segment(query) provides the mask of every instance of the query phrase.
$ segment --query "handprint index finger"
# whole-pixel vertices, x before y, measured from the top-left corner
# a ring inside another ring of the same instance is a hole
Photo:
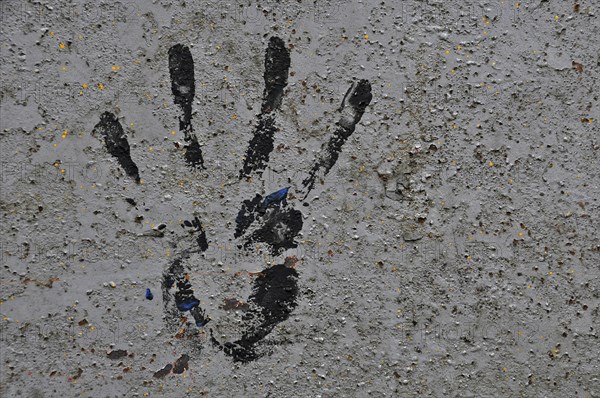
[[[184,133],[184,139],[186,142],[186,160],[191,166],[204,168],[204,162],[201,149],[193,130],[191,122],[192,114],[192,105],[195,94],[194,65],[192,56],[189,48],[181,44],[176,44],[169,49],[169,68],[171,80],[171,86],[175,104],[179,105],[183,111],[180,117],[180,125],[179,129]]]

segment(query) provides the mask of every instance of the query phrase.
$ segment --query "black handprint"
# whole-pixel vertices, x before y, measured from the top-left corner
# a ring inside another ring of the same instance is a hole
[[[297,283],[298,275],[295,269],[296,257],[287,257],[284,264],[279,264],[264,270],[260,273],[255,281],[254,289],[248,300],[249,306],[242,318],[246,325],[246,329],[243,333],[241,338],[232,343],[221,344],[213,335],[211,330],[211,339],[213,343],[236,361],[247,362],[257,359],[260,355],[256,351],[256,345],[272,331],[276,325],[289,318],[297,304],[298,288]]]
[[[298,287],[298,274],[295,268],[297,260],[295,256],[286,258],[283,264],[275,265],[257,273],[252,292],[243,308],[241,337],[233,342],[222,343],[211,333],[212,342],[235,361],[248,362],[261,356],[257,349],[261,341],[280,323],[288,318],[297,305]],[[243,202],[236,218],[235,238],[239,240],[239,249],[249,253],[257,242],[265,244],[269,253],[274,256],[281,255],[285,250],[297,247],[295,240],[303,226],[302,213],[289,205],[287,200],[290,186],[264,197],[258,194],[253,198]],[[260,114],[239,175],[240,179],[255,173],[262,175],[274,146],[274,137],[277,130],[275,118],[281,104],[289,73],[290,55],[281,38],[271,37],[265,56],[265,86]],[[197,327],[204,327],[211,319],[202,308],[191,284],[190,270],[198,267],[188,264],[193,255],[205,252],[209,247],[204,229],[199,218],[195,217],[192,221],[185,221],[183,227],[193,228],[191,232],[196,238],[196,245],[180,253],[163,274],[163,300],[168,321],[172,326],[177,325],[183,313],[189,312],[193,318]],[[339,110],[341,115],[332,136],[317,158],[307,177],[302,183],[305,198],[314,187],[320,174],[325,176],[337,161],[343,145],[354,131],[372,98],[370,82],[361,80],[351,86],[343,100]],[[181,106],[180,129],[184,134],[187,141],[185,159],[191,166],[204,168],[202,153],[191,124],[192,103],[195,92],[193,62],[190,49],[178,43],[169,50],[169,68],[175,104]],[[138,179],[137,166],[133,172],[128,143],[119,124],[113,114],[104,114],[96,128],[106,136],[118,137],[119,151],[112,150],[107,138],[107,149],[117,158],[128,173]]]

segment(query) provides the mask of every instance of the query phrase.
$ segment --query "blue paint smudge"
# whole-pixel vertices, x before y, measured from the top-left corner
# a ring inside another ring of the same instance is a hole
[[[262,206],[263,209],[266,209],[269,205],[273,204],[274,205],[278,205],[281,203],[284,205],[288,204],[287,203],[286,199],[290,187],[286,187],[268,195],[263,201]]]
[[[151,300],[154,298],[153,293],[152,293],[150,288],[147,288],[146,291],[145,295],[146,299]]]
[[[181,311],[188,311],[198,306],[200,302],[199,301],[199,300],[193,297],[192,297],[185,299],[176,303],[177,304],[177,308]]]

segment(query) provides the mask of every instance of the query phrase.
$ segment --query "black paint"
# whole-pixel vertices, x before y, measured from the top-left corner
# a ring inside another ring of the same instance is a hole
[[[271,255],[276,255],[287,249],[296,248],[297,246],[294,239],[302,229],[303,224],[301,212],[295,209],[285,209],[275,208],[267,210],[260,220],[260,225],[245,241],[244,248],[248,249],[254,244],[260,242],[266,243],[270,249]]]
[[[270,38],[269,44],[265,56],[265,70],[264,74],[265,88],[263,95],[263,101],[261,111],[264,114],[269,113],[274,110],[279,108],[282,99],[283,91],[288,82],[288,76],[290,65],[290,54],[283,40],[275,36]]]
[[[109,352],[108,351],[107,355],[109,359],[114,360],[120,359],[127,356],[128,354],[129,353],[125,350],[113,350]]]
[[[243,202],[242,207],[238,214],[236,218],[236,230],[233,236],[237,238],[243,235],[246,231],[256,219],[256,212],[260,209],[263,197],[261,195],[257,194],[254,199],[250,200],[246,200]]]
[[[190,357],[186,354],[182,354],[173,364],[168,364],[161,369],[155,372],[153,375],[154,378],[162,378],[168,375],[171,371],[175,374],[182,374],[184,371],[189,369],[189,361]]]
[[[201,251],[206,251],[208,248],[208,244],[205,231],[204,230],[200,230],[198,235],[196,239],[196,243],[197,243]]]
[[[154,373],[153,376],[155,378],[162,378],[164,377],[170,373],[173,367],[173,365],[171,364],[167,364],[166,366],[159,370]]]
[[[133,161],[130,154],[130,147],[123,129],[120,123],[115,115],[109,112],[105,112],[100,117],[100,121],[94,128],[93,132],[104,137],[106,147],[108,151],[112,156],[116,157],[118,161],[128,175],[134,178],[136,182],[140,182],[139,170],[137,166]]]
[[[221,343],[211,334],[211,341],[236,362],[248,362],[264,356],[263,341],[277,325],[288,318],[297,305],[298,293],[298,274],[295,269],[296,257],[288,257],[284,263],[263,270],[255,280],[252,293],[246,302],[233,299],[226,300],[222,308],[226,310],[243,310],[241,339],[231,342]],[[252,199],[244,201],[236,218],[235,238],[241,238],[240,248],[248,250],[258,243],[264,243],[271,255],[278,256],[285,250],[297,247],[295,240],[303,227],[302,213],[288,205],[287,198],[288,188],[284,188],[264,197],[258,194]],[[261,111],[240,172],[240,179],[255,172],[262,173],[274,148],[275,124],[275,111],[280,108],[289,73],[290,55],[283,40],[272,36],[265,54],[264,90]],[[200,307],[200,302],[195,296],[184,262],[189,260],[192,253],[199,253],[208,250],[206,234],[199,220],[196,216],[192,221],[183,221],[183,228],[193,228],[198,249],[184,251],[163,274],[163,299],[171,326],[181,322],[181,313],[190,312],[199,328],[204,326],[211,320]],[[318,173],[327,174],[336,162],[344,144],[355,130],[372,98],[370,82],[361,80],[348,89],[340,108],[341,116],[333,135],[323,149],[308,177],[302,182],[307,194],[313,189]],[[175,102],[181,107],[180,128],[185,134],[187,145],[186,157],[191,164],[203,166],[202,155],[191,125],[192,104],[194,97],[194,71],[191,53],[187,47],[178,44],[169,50],[169,65]],[[189,356],[184,354],[170,367],[166,367],[155,373],[155,377],[162,377],[171,371],[175,373],[182,373],[188,368]]]
[[[343,145],[355,130],[356,126],[361,119],[372,98],[371,90],[371,86],[368,80],[360,80],[357,84],[353,84],[345,95],[339,110],[343,115],[338,122],[337,127],[320,157],[316,162],[310,172],[309,176],[303,181],[303,185],[306,189],[305,199],[313,188],[320,171],[324,177],[330,171],[337,161]]]
[[[288,188],[283,188],[269,195],[265,198],[258,194],[251,200],[247,200],[242,203],[242,207],[236,218],[236,230],[233,237],[239,238],[244,235],[255,222],[258,226],[246,237],[243,247],[248,250],[254,243],[262,242],[267,244],[271,253],[276,255],[285,249],[296,248],[297,246],[294,239],[302,229],[303,222],[301,211],[286,208],[287,204],[286,198],[288,192]]]
[[[186,273],[183,261],[189,259],[192,252],[186,251],[182,256],[174,260],[168,269],[164,272],[162,285],[164,306],[171,319],[171,323],[175,324],[179,318],[181,313],[189,311],[198,327],[205,326],[210,320],[200,306],[199,301],[195,296],[192,287],[189,275]],[[169,290],[176,286],[176,292],[172,295]],[[171,303],[174,298],[175,304],[175,309]]]
[[[191,222],[187,220],[183,222],[182,226],[195,228],[194,232],[199,234],[196,241],[200,250],[187,250],[183,252],[181,256],[175,259],[167,270],[163,274],[162,290],[165,309],[171,317],[171,321],[175,323],[181,312],[189,311],[193,317],[197,326],[201,327],[208,323],[210,320],[200,306],[200,301],[195,297],[189,276],[186,272],[183,262],[189,259],[192,253],[203,252],[208,249],[208,243],[206,239],[206,235],[199,218],[195,217]],[[170,289],[176,286],[176,292],[171,296]],[[175,309],[171,303],[173,298],[175,302]]]
[[[192,116],[192,105],[195,93],[194,65],[192,56],[189,48],[181,44],[176,44],[169,49],[169,68],[171,80],[171,87],[174,98],[174,103],[180,106],[182,110],[179,129],[184,133],[184,139],[186,142],[186,160],[191,166],[204,168],[204,162],[201,149],[193,130],[191,122]]]
[[[198,217],[196,216],[191,222],[187,220],[183,221],[182,227],[194,228],[194,232],[197,236],[196,241],[201,252],[207,251],[209,245],[207,239],[206,234]]]
[[[274,148],[274,136],[277,129],[274,124],[274,119],[272,115],[262,116],[264,115],[259,115],[259,120],[252,139],[249,143],[243,166],[240,172],[240,179],[251,174],[254,171],[261,175],[269,160],[270,154]]]
[[[269,160],[269,157],[274,148],[274,135],[277,130],[274,123],[273,111],[279,109],[281,104],[284,90],[288,82],[288,76],[290,65],[290,55],[283,40],[277,37],[271,37],[268,47],[265,54],[265,69],[264,76],[265,86],[261,108],[261,112],[258,116],[258,123],[253,136],[249,144],[242,169],[240,171],[240,179],[256,171],[261,174]]]
[[[190,357],[186,354],[182,354],[175,362],[172,370],[174,374],[180,374],[184,372],[185,370],[189,369],[189,361]]]
[[[289,318],[291,313],[297,305],[298,287],[297,283],[298,275],[291,261],[284,264],[280,264],[267,269],[261,272],[255,281],[253,292],[248,301],[249,306],[242,318],[246,327],[240,339],[232,343],[221,344],[211,333],[211,341],[237,362],[248,362],[258,358],[262,355],[257,352],[257,346],[278,324]]]

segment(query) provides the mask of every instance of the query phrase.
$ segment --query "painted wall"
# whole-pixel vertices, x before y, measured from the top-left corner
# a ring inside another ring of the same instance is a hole
[[[9,0],[0,3],[2,79],[0,110],[2,242],[0,325],[1,355],[0,394],[7,397],[253,396],[296,397],[428,396],[486,397],[599,396],[599,189],[598,8],[594,2],[332,1],[209,1],[33,2]]]

